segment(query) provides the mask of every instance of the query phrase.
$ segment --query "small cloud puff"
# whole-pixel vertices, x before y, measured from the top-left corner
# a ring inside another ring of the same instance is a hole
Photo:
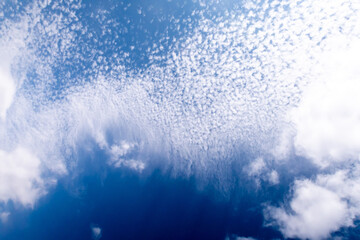
[[[279,176],[277,171],[275,170],[271,170],[267,164],[262,157],[258,157],[260,158],[257,158],[246,167],[245,170],[247,172],[248,176],[254,178],[255,182],[256,182],[257,186],[260,186],[260,180],[266,181],[267,182],[273,185],[275,185],[279,183]]]
[[[264,171],[266,167],[266,163],[265,163],[263,158],[260,157],[254,160],[254,161],[250,163],[248,170],[248,175],[251,176],[258,175]]]
[[[121,141],[119,145],[112,145],[109,151],[110,155],[111,155],[110,160],[110,165],[114,166],[115,167],[119,167],[124,166],[139,172],[143,171],[145,167],[145,163],[139,160],[133,159],[131,155],[134,154],[135,148],[139,145],[136,143],[128,142],[124,140],[122,141]]]
[[[278,184],[279,184],[279,176],[277,172],[278,171],[272,170],[268,175],[268,179],[270,183],[275,185]]]
[[[92,237],[94,240],[98,240],[101,239],[102,235],[102,229],[98,226],[92,226],[91,229],[92,233]]]

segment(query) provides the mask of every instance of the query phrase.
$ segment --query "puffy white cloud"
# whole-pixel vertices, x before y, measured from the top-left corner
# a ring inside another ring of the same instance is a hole
[[[335,193],[308,180],[304,180],[302,181],[296,181],[294,188],[294,196],[290,203],[290,208],[288,212],[282,208],[270,208],[270,214],[276,221],[285,237],[308,239],[323,239],[328,238],[330,233],[338,229],[343,226],[348,226],[352,223],[348,221],[347,203],[343,200]]]
[[[359,27],[360,15],[357,14],[344,25],[344,30],[329,36],[322,44],[321,50],[314,55],[313,73],[308,76],[309,81],[307,85],[302,88],[303,92],[296,107],[288,115],[289,128],[284,130],[284,137],[279,139],[279,146],[273,151],[273,155],[278,158],[284,158],[293,148],[296,154],[308,158],[319,167],[319,173],[315,180],[297,180],[293,188],[294,195],[290,201],[290,207],[270,208],[269,212],[276,221],[284,235],[288,237],[296,237],[304,239],[324,239],[341,227],[351,226],[355,218],[359,217],[360,197],[357,190],[359,186],[360,132],[360,108],[358,103],[360,99],[359,95],[360,87],[360,32]],[[333,14],[344,14],[347,10],[331,6]],[[355,4],[350,8],[360,10],[360,4]],[[322,6],[318,6],[321,11],[329,8]]]
[[[136,160],[131,158],[131,156],[129,160],[129,154],[134,154],[134,150],[138,145],[138,144],[126,142],[123,139],[119,145],[112,145],[109,151],[110,153],[110,164],[114,166],[115,167],[119,167],[124,166],[140,172],[144,170],[145,166],[145,163],[140,160]]]
[[[349,164],[353,166],[350,170],[339,170],[331,174],[320,174],[314,181],[306,180],[298,180],[293,187],[294,194],[290,201],[289,208],[285,207],[278,208],[268,207],[266,214],[269,219],[275,219],[278,226],[286,237],[295,237],[305,239],[325,239],[329,237],[331,233],[337,230],[341,227],[353,226],[353,221],[360,216],[360,194],[358,190],[360,187],[360,164]]]
[[[120,157],[122,157],[132,151],[133,149],[136,145],[135,143],[129,143],[123,140],[124,141],[121,141],[120,145],[115,145],[111,146],[110,152],[112,156],[112,158],[116,159]]]
[[[292,113],[292,119],[295,124],[296,133],[295,138],[295,146],[297,153],[313,159],[316,164],[325,167],[335,161],[346,161],[349,159],[360,159],[360,104],[359,106],[360,98],[360,40],[356,39],[351,42],[349,47],[345,45],[349,40],[340,39],[336,44],[331,44],[329,52],[324,53],[324,56],[319,67],[322,71],[317,80],[306,89],[299,105]]]
[[[11,152],[0,150],[0,182],[2,183],[0,186],[0,201],[6,204],[10,199],[16,203],[24,204],[23,205],[32,207],[37,199],[46,193],[44,182],[41,176],[41,161],[28,150],[20,147]]]
[[[254,175],[258,175],[263,172],[266,167],[266,165],[263,158],[259,157],[250,163],[248,173],[250,176]]]
[[[140,151],[137,149],[139,144],[127,142],[123,140],[122,140],[119,145],[112,145],[110,149],[108,151],[110,154],[110,159],[109,164],[115,167],[119,167],[124,166],[132,169],[139,172],[142,172],[146,166],[144,162],[140,160],[133,159],[133,155],[137,155],[136,151]]]
[[[92,233],[92,237],[94,240],[98,240],[101,239],[102,235],[102,229],[98,226],[92,226],[91,229]]]
[[[258,157],[248,165],[246,166],[245,166],[244,170],[247,174],[249,177],[253,178],[257,186],[260,187],[260,180],[266,181],[267,182],[273,185],[275,185],[279,183],[279,177],[278,172],[274,169],[272,169],[271,165],[265,161],[262,157]]]

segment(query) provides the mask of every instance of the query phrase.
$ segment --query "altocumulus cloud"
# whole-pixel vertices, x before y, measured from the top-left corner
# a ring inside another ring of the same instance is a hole
[[[0,199],[5,206],[9,200],[31,207],[59,177],[77,169],[77,152],[84,149],[90,153],[95,144],[108,157],[107,162],[110,166],[128,168],[141,172],[153,163],[150,155],[162,156],[166,166],[171,165],[175,175],[195,175],[204,181],[215,178],[223,191],[240,187],[227,177],[236,160],[240,175],[244,173],[256,182],[261,192],[260,179],[273,184],[292,184],[281,182],[281,165],[290,166],[300,156],[310,161],[317,168],[311,179],[295,175],[290,194],[285,203],[276,207],[268,205],[264,208],[265,217],[287,237],[325,239],[341,227],[351,226],[359,215],[360,197],[357,191],[360,177],[359,164],[360,148],[359,69],[360,7],[358,2],[345,0],[322,3],[305,0],[300,2],[288,1],[245,1],[243,8],[227,12],[224,17],[206,18],[207,7],[199,13],[198,25],[175,41],[166,53],[159,56],[163,46],[156,46],[148,50],[149,64],[145,70],[133,71],[125,68],[124,63],[129,54],[117,48],[117,55],[108,56],[94,46],[91,51],[85,48],[94,37],[86,32],[88,26],[75,15],[82,5],[76,1],[68,5],[34,1],[19,11],[17,20],[1,22],[0,47],[6,54],[1,57],[0,70],[0,180],[5,183],[0,186]],[[105,10],[94,19],[103,34],[110,34],[112,38],[120,37],[117,31],[106,31],[117,22]],[[72,72],[73,59],[85,66],[92,66]],[[99,227],[92,227],[93,239],[99,239],[102,231]],[[246,152],[249,159],[232,160],[240,152]],[[57,11],[49,17],[46,10],[49,6]],[[2,221],[6,221],[9,212],[0,213]],[[105,48],[114,44],[103,41]],[[56,74],[57,70],[67,73]]]

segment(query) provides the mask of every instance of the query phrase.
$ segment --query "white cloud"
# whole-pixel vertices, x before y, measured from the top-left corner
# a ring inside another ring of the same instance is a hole
[[[9,107],[10,107],[13,100],[16,88],[14,81],[11,76],[10,69],[10,67],[6,66],[2,66],[0,63],[0,117],[3,121],[6,117],[6,113]]]
[[[131,155],[131,154],[135,154],[134,151],[139,149],[134,149],[139,147],[137,143],[132,143],[122,140],[119,145],[112,145],[109,151],[110,155],[110,159],[109,164],[115,167],[119,167],[124,166],[139,172],[142,172],[146,166],[144,162],[140,160],[133,159]]]
[[[346,161],[349,159],[360,159],[360,153],[360,62],[360,40],[354,40],[350,42],[350,46],[346,46],[347,41],[340,39],[337,43],[330,46],[331,50],[325,53],[320,66],[322,72],[317,80],[306,89],[299,105],[292,113],[292,120],[294,121],[296,130],[295,142],[295,146],[297,153],[313,159],[315,163],[323,167],[327,166],[333,162]]]
[[[338,229],[343,226],[348,226],[352,224],[348,220],[347,203],[340,198],[337,194],[308,180],[301,181],[296,181],[294,188],[294,196],[290,203],[290,208],[288,212],[282,208],[271,208],[269,210],[271,217],[275,219],[285,237],[307,239],[324,239],[328,238],[330,233]]]
[[[253,178],[257,186],[260,187],[260,180],[266,181],[271,184],[275,185],[279,183],[279,176],[277,171],[273,169],[271,169],[271,167],[262,157],[258,157],[247,166],[243,169],[248,175],[249,177]]]
[[[52,74],[57,58],[65,61],[84,58],[82,49],[72,45],[72,32],[67,25],[80,29],[78,24],[57,25],[64,19],[55,16],[54,24],[33,21],[26,29],[30,29],[37,24],[45,24],[46,31],[33,32],[40,36],[27,36],[33,48],[47,48],[50,57],[37,56],[36,61],[29,60],[28,66],[14,66],[14,72],[32,67],[40,77],[32,82],[24,82],[32,90],[14,98],[12,111],[8,115],[6,124],[0,125],[0,145],[4,149],[19,145],[32,150],[45,166],[57,173],[65,173],[67,168],[76,167],[76,160],[70,162],[68,158],[87,139],[91,138],[108,153],[114,167],[125,166],[141,171],[148,164],[146,159],[133,157],[135,145],[143,140],[145,146],[139,151],[160,152],[179,172],[196,173],[203,177],[221,175],[223,168],[231,166],[230,159],[240,149],[261,155],[265,151],[269,151],[280,158],[285,158],[292,145],[291,140],[294,133],[297,153],[313,158],[315,162],[323,166],[326,162],[325,158],[342,159],[346,157],[356,157],[360,135],[346,135],[350,130],[357,133],[358,117],[351,100],[358,101],[356,89],[359,85],[350,81],[340,84],[342,77],[332,73],[345,72],[349,79],[355,79],[359,72],[350,73],[345,69],[356,69],[359,55],[353,54],[354,58],[350,61],[346,56],[340,58],[340,70],[335,70],[327,75],[333,80],[326,83],[329,89],[324,88],[321,81],[312,83],[301,100],[302,92],[321,69],[317,69],[318,55],[324,51],[325,43],[339,34],[348,37],[357,25],[353,22],[357,17],[348,1],[333,1],[324,3],[305,0],[296,4],[292,1],[266,1],[248,5],[249,15],[235,10],[229,17],[213,20],[201,18],[198,28],[175,43],[167,57],[167,64],[152,62],[146,71],[138,74],[126,72],[119,63],[107,58],[109,64],[93,63],[93,69],[104,67],[110,69],[121,70],[94,80],[100,73],[85,79],[79,74],[79,81],[72,79],[58,79],[60,83],[69,81],[69,85],[75,83],[76,87],[66,85],[59,95],[50,89],[56,78]],[[250,175],[263,175],[270,183],[275,184],[280,180],[276,170],[269,170],[264,160],[258,159],[250,167]],[[290,108],[296,106],[301,101],[291,120],[295,125],[296,133],[284,131],[284,117]],[[9,79],[0,84],[0,92],[10,88]],[[334,112],[341,112],[344,107],[346,114],[337,115],[338,121],[330,118]],[[10,106],[9,99],[0,109],[3,113]],[[7,66],[1,75],[12,77]],[[70,44],[71,48],[57,48],[63,43]],[[37,12],[26,21],[40,18]],[[331,110],[334,104],[340,104],[335,110]],[[273,145],[279,139],[279,148]],[[45,98],[54,95],[56,100]],[[59,29],[66,29],[59,34]]]
[[[279,184],[279,176],[277,171],[275,170],[273,170],[269,173],[268,178],[268,179],[270,183],[275,185],[278,184]]]
[[[120,144],[118,145],[112,145],[110,149],[111,158],[114,160],[115,160],[128,154],[132,152],[134,148],[137,144],[133,143],[125,142],[127,141],[122,140]]]
[[[145,168],[145,163],[139,160],[129,159],[131,160],[125,160],[121,162],[121,164],[127,167],[137,171],[140,172],[142,172]]]
[[[348,222],[350,222],[354,219],[360,216],[360,193],[358,189],[360,188],[360,165],[357,163],[355,166],[352,164],[351,170],[339,170],[332,174],[325,174],[317,176],[316,184],[317,184],[326,188],[338,195],[342,199],[346,200],[347,204]]]
[[[266,165],[263,158],[261,157],[258,158],[251,162],[248,168],[248,173],[250,176],[257,175],[261,174],[266,168]]]
[[[97,240],[101,239],[102,235],[102,230],[101,228],[97,226],[92,226],[94,227],[91,227],[92,234],[92,238],[95,240]]]
[[[304,239],[325,239],[329,237],[331,233],[337,230],[341,227],[353,226],[353,221],[360,216],[360,166],[357,162],[355,165],[351,164],[352,166],[351,170],[339,170],[331,174],[320,174],[314,181],[306,180],[297,180],[293,188],[294,195],[290,201],[290,208],[283,207],[279,208],[269,207],[267,214],[268,219],[275,219],[278,226],[286,237],[296,237]]]
[[[353,220],[359,217],[360,195],[358,190],[359,186],[360,132],[360,94],[360,32],[359,27],[360,15],[356,14],[343,25],[343,31],[329,35],[321,45],[320,51],[314,54],[313,74],[308,75],[308,84],[302,88],[302,92],[299,102],[293,110],[288,112],[289,131],[285,130],[285,141],[280,139],[278,148],[273,151],[274,157],[281,158],[294,148],[296,154],[312,160],[319,168],[320,173],[315,180],[297,180],[293,188],[294,195],[290,201],[290,207],[272,208],[268,211],[286,237],[296,237],[304,239],[324,239],[341,227],[352,226]],[[339,6],[325,7],[319,3],[318,10],[334,12],[333,21],[348,11],[343,8],[346,4]],[[359,11],[360,5],[355,4],[350,7]]]
[[[0,150],[0,182],[2,183],[0,186],[0,201],[6,204],[7,202],[11,200],[17,203],[32,207],[37,199],[46,193],[44,185],[44,181],[41,176],[41,161],[28,150],[23,148],[18,148],[11,152]]]

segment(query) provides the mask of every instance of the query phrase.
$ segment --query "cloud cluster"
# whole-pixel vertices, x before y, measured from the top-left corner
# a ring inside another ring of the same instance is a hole
[[[37,199],[46,193],[45,184],[42,178],[41,164],[40,160],[28,150],[20,147],[10,152],[0,150],[0,181],[3,183],[0,187],[0,202],[5,203],[5,204],[10,200],[16,203],[19,203],[25,206],[33,206]],[[1,215],[3,219],[7,215]]]
[[[327,42],[322,53],[318,55],[317,72],[312,82],[306,87],[299,103],[294,109],[289,112],[289,118],[293,124],[293,144],[296,154],[306,157],[319,167],[320,173],[314,181],[308,180],[297,180],[293,187],[294,194],[289,201],[289,207],[271,208],[270,214],[278,223],[282,232],[287,237],[295,237],[303,239],[327,239],[331,233],[343,227],[352,226],[353,222],[359,215],[359,197],[356,188],[359,184],[360,130],[360,109],[358,103],[360,99],[358,93],[360,89],[359,81],[360,71],[359,59],[360,47],[359,30],[357,29],[349,36],[337,35]],[[360,15],[356,14],[353,20],[357,25],[360,21]],[[359,11],[359,6],[353,7],[353,11]]]
[[[357,104],[360,100],[358,92],[360,88],[360,71],[359,69],[360,39],[355,39],[346,46],[348,39],[331,46],[332,50],[324,54],[323,64],[321,66],[323,72],[315,82],[306,89],[299,105],[292,113],[292,117],[296,129],[295,146],[299,154],[304,155],[314,160],[316,164],[325,167],[329,165],[333,162],[346,161],[350,159],[359,159],[360,155],[360,106]]]
[[[315,181],[299,180],[294,185],[294,197],[290,201],[291,214],[286,208],[271,208],[270,212],[286,236],[306,238],[323,238],[341,226],[349,226],[358,213],[354,211],[358,197],[350,191],[340,192],[342,183],[356,186],[357,178],[350,174],[348,160],[358,160],[360,152],[358,92],[359,86],[359,5],[346,0],[323,3],[305,0],[300,2],[276,1],[248,1],[243,8],[225,12],[225,16],[210,18],[198,11],[198,26],[179,38],[162,57],[157,55],[162,46],[149,52],[151,63],[146,69],[135,71],[126,69],[122,64],[130,53],[123,54],[122,49],[114,49],[115,42],[93,41],[95,32],[75,14],[82,5],[76,1],[69,5],[47,3],[60,14],[49,14],[44,10],[47,6],[36,2],[27,8],[17,23],[2,22],[1,28],[6,34],[1,35],[1,43],[7,48],[13,39],[22,39],[11,61],[0,66],[0,115],[5,121],[0,122],[0,162],[6,170],[0,176],[25,185],[16,192],[10,193],[10,184],[2,186],[0,198],[4,201],[14,200],[25,205],[31,205],[45,192],[40,168],[56,176],[76,168],[76,157],[79,149],[91,150],[90,139],[109,156],[108,163],[115,167],[128,167],[140,172],[152,163],[148,156],[155,153],[161,155],[179,174],[198,174],[202,179],[214,176],[221,182],[229,176],[223,173],[232,168],[232,161],[239,161],[238,166],[243,167],[251,178],[258,179],[262,177],[271,184],[279,183],[276,161],[267,161],[267,158],[290,158],[292,148],[296,154],[311,159],[321,170],[340,167],[340,171],[324,172]],[[117,39],[122,31],[110,31],[115,21],[105,21],[108,16],[106,10],[92,20],[98,23],[102,38]],[[233,156],[243,151],[253,162],[234,160]],[[329,185],[340,173],[344,176],[334,185]],[[115,52],[110,56],[104,54],[104,48]],[[26,177],[22,178],[16,173],[22,171]],[[344,199],[354,203],[350,206]],[[329,205],[321,206],[325,200]],[[324,223],[321,216],[326,216]]]
[[[266,210],[269,215],[277,221],[283,234],[287,237],[306,239],[324,239],[329,238],[331,233],[343,227],[352,226],[355,219],[359,216],[360,198],[357,189],[360,186],[358,169],[352,172],[340,170],[332,174],[324,174],[317,176],[316,181],[306,180],[297,180],[293,187],[294,193],[290,202],[289,207],[276,208],[270,207]]]

